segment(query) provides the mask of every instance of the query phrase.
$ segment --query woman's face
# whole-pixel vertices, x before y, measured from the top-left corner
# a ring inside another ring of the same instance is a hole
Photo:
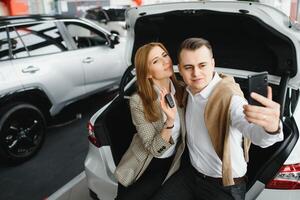
[[[158,46],[156,46],[152,48],[149,53],[147,62],[148,66],[148,73],[147,78],[152,78],[155,82],[155,80],[159,80],[157,81],[171,77],[173,73],[173,66],[172,61],[168,54],[162,48]]]

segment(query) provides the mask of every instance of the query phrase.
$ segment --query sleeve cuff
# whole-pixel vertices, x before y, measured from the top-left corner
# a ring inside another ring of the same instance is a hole
[[[278,128],[277,130],[273,132],[265,131],[267,133],[271,135],[273,135],[280,134],[282,131],[282,123],[280,119],[279,123]]]

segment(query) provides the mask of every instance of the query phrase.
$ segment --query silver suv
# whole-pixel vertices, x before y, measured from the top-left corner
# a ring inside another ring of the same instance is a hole
[[[68,104],[97,92],[105,90],[118,85],[126,66],[123,57],[125,46],[118,36],[109,32],[87,20],[75,18],[67,18],[60,16],[26,16],[22,17],[0,17],[0,160],[4,159],[16,163],[22,162],[33,156],[41,147],[45,137],[45,129],[50,118],[58,113]]]

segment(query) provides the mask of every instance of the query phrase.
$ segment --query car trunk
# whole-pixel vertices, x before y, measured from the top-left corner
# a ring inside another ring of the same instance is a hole
[[[184,10],[179,11],[172,11],[161,14],[144,16],[137,19],[134,30],[135,34],[133,51],[132,56],[133,60],[136,49],[147,42],[156,41],[162,42],[167,47],[175,65],[177,62],[177,50],[181,42],[185,39],[191,37],[202,37],[210,41],[213,48],[213,52],[217,67],[246,70],[251,71],[267,71],[273,75],[281,76],[289,72],[291,77],[295,76],[297,72],[296,50],[291,40],[287,37],[263,22],[260,19],[253,16],[240,13],[229,13],[204,10]]]
[[[161,42],[166,46],[175,65],[177,64],[177,50],[181,42],[185,39],[191,37],[202,37],[210,41],[216,63],[216,67],[257,72],[266,71],[271,75],[275,75],[280,82],[279,85],[272,85],[274,94],[274,100],[278,102],[282,105],[282,116],[285,120],[284,129],[285,140],[265,149],[252,145],[250,152],[250,160],[248,164],[248,188],[247,199],[252,199],[257,196],[272,177],[274,177],[279,169],[287,158],[297,141],[299,133],[291,114],[283,110],[291,107],[291,101],[286,102],[286,98],[287,91],[293,90],[288,88],[288,84],[291,78],[297,75],[297,58],[296,49],[292,40],[253,15],[247,15],[247,10],[240,10],[240,13],[219,12],[208,10],[177,10],[163,13],[147,15],[147,12],[140,12],[138,17],[134,25],[134,38],[133,51],[131,59],[133,64],[134,55],[138,47],[151,41]],[[237,79],[246,94],[247,81],[241,79]]]
[[[216,67],[259,72],[267,71],[281,81],[279,85],[272,85],[275,93],[274,99],[282,105],[282,116],[284,120],[284,133],[285,137],[284,141],[278,143],[268,148],[263,149],[253,145],[250,150],[250,159],[247,175],[249,179],[248,186],[247,199],[254,199],[261,191],[269,180],[274,177],[292,150],[298,139],[299,135],[297,127],[290,111],[297,102],[299,94],[287,86],[291,83],[290,79],[297,76],[297,57],[296,48],[293,41],[288,37],[273,28],[258,18],[252,15],[247,15],[247,10],[242,10],[238,13],[219,12],[207,10],[182,10],[170,11],[163,13],[149,15],[138,8],[134,8],[127,13],[127,15],[136,14],[137,20],[128,20],[128,27],[132,26],[134,32],[129,32],[132,37],[132,52],[129,56],[132,64],[137,47],[152,41],[161,42],[167,47],[175,65],[177,64],[177,50],[181,42],[188,37],[203,37],[211,42],[216,63]],[[128,100],[119,96],[109,107],[101,117],[97,119],[96,124],[100,124],[105,125],[104,129],[95,130],[97,137],[104,139],[103,133],[107,139],[105,143],[111,147],[116,166],[128,146],[131,138],[135,130],[130,120],[130,113],[128,109]],[[122,119],[126,119],[126,124],[115,126],[112,122],[122,122]],[[246,81],[241,79],[236,79],[244,89]],[[291,101],[290,95],[287,95],[287,91],[295,96],[296,100]],[[125,109],[123,113],[119,111]]]

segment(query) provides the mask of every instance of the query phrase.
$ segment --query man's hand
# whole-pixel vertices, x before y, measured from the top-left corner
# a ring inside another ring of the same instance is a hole
[[[272,89],[269,85],[268,88],[268,94],[267,98],[263,96],[253,92],[251,93],[251,97],[262,104],[264,106],[245,105],[243,106],[244,110],[245,118],[246,118],[248,122],[261,126],[268,132],[275,132],[277,131],[279,127],[280,115],[280,105],[272,100]]]

